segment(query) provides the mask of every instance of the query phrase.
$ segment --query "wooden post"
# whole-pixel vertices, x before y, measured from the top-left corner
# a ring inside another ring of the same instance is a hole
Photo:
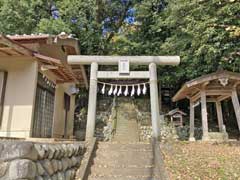
[[[191,99],[190,102],[190,132],[189,141],[195,141],[194,132],[194,128],[195,130],[194,125],[194,120],[195,116],[194,107],[194,103]]]
[[[218,120],[219,130],[221,132],[223,132],[223,118],[222,109],[221,102],[219,101],[216,102],[217,116]]]
[[[200,93],[201,97],[201,106],[202,122],[202,127],[203,133],[202,140],[207,140],[209,139],[208,132],[208,124],[207,109],[206,95],[206,91],[205,89],[201,89]]]
[[[94,62],[91,65],[90,82],[89,96],[88,111],[87,121],[86,134],[86,139],[92,139],[94,137],[95,127],[96,110],[97,94],[97,80],[98,64]]]
[[[173,117],[171,115],[170,120],[171,118],[171,123],[173,126]]]
[[[184,117],[180,116],[180,126],[183,127],[183,118]]]
[[[232,92],[232,95],[231,95],[233,106],[234,108],[237,121],[239,130],[240,130],[240,107],[238,97],[238,95],[235,87]]]

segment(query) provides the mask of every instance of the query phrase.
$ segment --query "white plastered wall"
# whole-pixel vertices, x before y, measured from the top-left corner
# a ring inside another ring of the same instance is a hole
[[[37,61],[31,58],[8,58],[0,58],[0,69],[8,72],[5,95],[2,122],[0,129],[0,136],[9,137],[31,137],[32,118],[33,119],[36,88],[37,80],[38,66]]]
[[[35,99],[37,83],[38,69],[38,64],[36,60],[32,58],[9,58],[3,59],[1,56],[0,63],[0,70],[4,70],[8,72],[5,96],[3,113],[3,117],[0,129],[0,136],[5,137],[13,137],[26,138],[31,137],[31,133],[33,121],[34,113]],[[53,137],[59,138],[63,137],[64,133],[65,118],[64,101],[64,92],[67,92],[69,87],[74,84],[66,83],[64,84],[59,84],[56,86],[54,107],[53,126]],[[70,138],[73,134],[73,124],[74,118],[75,100],[75,96],[71,94],[70,110],[68,111],[67,126],[67,134]],[[40,72],[47,76],[50,80],[55,81],[56,77],[48,71]]]

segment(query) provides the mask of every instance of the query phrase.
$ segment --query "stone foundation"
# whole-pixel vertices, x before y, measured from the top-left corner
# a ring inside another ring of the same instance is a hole
[[[40,180],[44,179],[61,180],[69,180],[74,179],[76,170],[80,165],[81,160],[83,155],[85,151],[85,146],[81,143],[39,143],[23,141],[11,140],[2,140],[0,143],[0,180],[6,180],[29,179],[35,179]]]
[[[214,141],[227,141],[228,139],[228,134],[225,132],[226,133],[222,132],[224,133],[218,132],[209,132],[208,134],[210,142],[211,140]]]

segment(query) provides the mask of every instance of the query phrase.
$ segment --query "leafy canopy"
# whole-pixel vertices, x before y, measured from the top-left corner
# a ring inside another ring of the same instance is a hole
[[[175,67],[160,67],[159,70],[161,77],[163,83],[177,87],[185,81],[204,74],[215,71],[221,68],[235,71],[239,71],[240,59],[240,4],[239,0],[138,0],[22,0],[16,1],[10,0],[0,0],[0,32],[7,34],[23,34],[40,33],[57,34],[61,32],[72,33],[79,39],[81,54],[128,55],[180,55],[182,61],[181,66]]]

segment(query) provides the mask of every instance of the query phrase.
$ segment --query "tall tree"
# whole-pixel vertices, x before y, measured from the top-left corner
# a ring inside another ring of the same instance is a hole
[[[44,33],[57,34],[63,31],[74,34],[79,39],[81,54],[138,55],[180,55],[182,62],[180,67],[169,67],[159,68],[163,83],[175,85],[180,84],[194,77],[223,68],[235,71],[239,71],[240,63],[240,19],[240,0],[132,0],[30,0],[8,1],[10,0],[0,0],[0,32],[7,34],[17,34]]]
[[[35,0],[21,0],[17,1],[9,0],[0,0],[0,32],[6,34],[30,34],[34,32],[35,28],[38,24],[42,18],[50,18],[52,14],[51,13],[51,1]]]
[[[109,44],[122,27],[128,15],[128,10],[134,6],[135,0],[57,0],[20,0],[18,1],[0,0],[0,32],[7,34],[25,34],[38,33],[57,34],[63,32],[72,33],[79,39],[81,50],[83,54],[109,54]]]
[[[134,4],[134,0],[91,0],[87,1],[81,0],[64,0],[56,3],[56,7],[60,17],[54,19],[45,20],[38,25],[38,31],[49,32],[50,29],[53,29],[58,21],[66,23],[65,24],[73,34],[75,34],[77,38],[79,38],[82,54],[109,54],[109,44],[122,27],[127,16],[128,11]],[[56,34],[57,29],[55,27],[55,32]]]
[[[240,43],[240,2],[237,0],[213,0],[209,1],[205,0],[193,0],[189,1],[183,0],[144,0],[135,6],[136,11],[135,15],[136,21],[134,31],[128,31],[120,36],[113,45],[113,52],[119,52],[122,54],[136,54],[159,55],[181,55],[181,66],[177,67],[169,67],[159,68],[163,82],[167,84],[181,85],[185,81],[207,73],[215,71],[222,68],[240,72],[240,55],[239,51]]]
[[[163,30],[165,29],[168,33],[166,39],[160,48],[162,53],[167,54],[179,54],[182,58],[182,62],[181,71],[175,75],[184,79],[190,79],[200,75],[218,70],[220,68],[224,68],[232,70],[239,71],[239,48],[240,42],[239,40],[240,36],[239,32],[240,24],[239,18],[240,14],[240,5],[239,1],[233,0],[216,0],[208,1],[204,0],[200,1],[195,0],[191,1],[178,0],[176,1],[169,1],[168,7],[165,12],[158,17],[154,27],[156,29]],[[233,68],[238,65],[238,68]],[[176,78],[177,81],[180,78]]]

